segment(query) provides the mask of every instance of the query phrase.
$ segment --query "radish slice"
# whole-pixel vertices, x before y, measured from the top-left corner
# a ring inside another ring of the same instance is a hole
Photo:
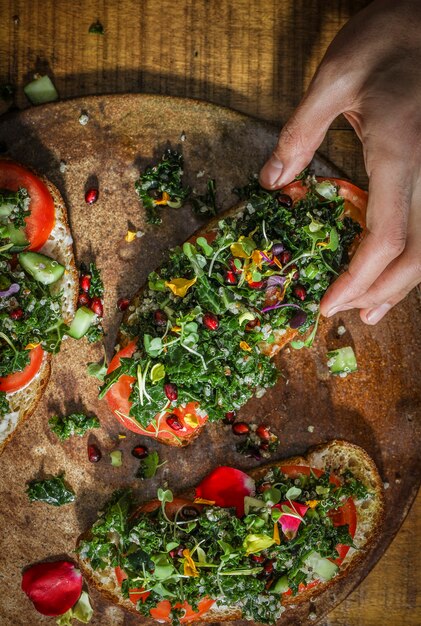
[[[288,501],[277,504],[273,507],[282,511],[282,514],[278,521],[281,526],[283,532],[287,539],[293,539],[296,535],[303,518],[309,507],[305,505],[297,502]],[[284,511],[288,510],[291,514]]]
[[[56,616],[64,614],[76,604],[82,592],[83,579],[79,570],[75,567],[73,563],[65,561],[58,561],[36,564],[24,571],[22,578],[22,589],[33,603],[36,610],[42,614],[48,616]]]
[[[254,495],[255,491],[255,484],[253,479],[245,473],[239,470],[225,466],[214,469],[207,477],[205,477],[196,489],[196,497],[215,502],[216,505],[222,507],[235,507],[237,516],[241,518],[244,514],[244,497]]]

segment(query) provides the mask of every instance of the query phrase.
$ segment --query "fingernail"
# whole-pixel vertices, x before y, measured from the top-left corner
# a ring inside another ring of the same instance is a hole
[[[373,325],[380,321],[392,307],[389,303],[385,303],[381,305],[368,311],[366,315],[366,319],[367,323]]]
[[[344,304],[342,305],[338,305],[332,308],[327,312],[326,317],[330,317],[339,312],[342,311],[351,310],[349,309],[355,308],[351,305]]]
[[[281,161],[273,154],[271,157],[262,168],[260,177],[269,187],[274,187],[280,179],[282,174],[283,169],[283,165]]]

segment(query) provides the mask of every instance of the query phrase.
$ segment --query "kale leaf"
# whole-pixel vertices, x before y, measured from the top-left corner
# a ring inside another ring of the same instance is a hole
[[[40,480],[34,480],[29,482],[26,492],[30,501],[41,501],[54,506],[60,506],[75,501],[75,495],[73,491],[65,485],[63,478],[63,474],[48,479]]]
[[[95,416],[87,416],[81,413],[73,413],[66,416],[53,416],[48,422],[51,430],[55,433],[60,440],[65,440],[74,435],[83,436],[88,429],[99,428],[100,424],[98,418]]]

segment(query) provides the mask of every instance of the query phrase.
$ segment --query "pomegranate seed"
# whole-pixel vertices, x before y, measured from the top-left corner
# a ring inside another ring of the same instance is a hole
[[[234,272],[230,270],[226,272],[225,279],[226,283],[233,285],[237,284],[237,280]]]
[[[245,331],[247,332],[251,332],[254,328],[259,327],[260,327],[260,320],[257,318],[253,319],[255,320],[250,320],[245,326]]]
[[[166,383],[164,386],[164,390],[167,398],[171,401],[173,401],[177,400],[178,396],[178,389],[176,384],[170,383]]]
[[[128,307],[130,303],[130,300],[127,298],[120,298],[117,302],[117,307],[119,311],[125,311]]]
[[[144,446],[140,445],[139,446],[135,446],[132,450],[131,454],[136,458],[139,459],[143,459],[147,457],[149,453],[148,452],[148,448]]]
[[[181,545],[173,549],[169,552],[169,555],[172,557],[170,558],[181,557],[179,558],[183,557],[183,551],[185,548]]]
[[[96,297],[92,299],[91,305],[91,309],[98,317],[102,317],[103,315],[103,305],[100,298]]]
[[[204,314],[203,319],[203,323],[206,328],[213,331],[217,330],[219,326],[219,321],[216,315],[210,312],[208,312]]]
[[[250,430],[250,428],[248,424],[244,422],[237,422],[232,425],[232,430],[234,434],[239,436],[248,434]]]
[[[89,294],[82,292],[84,293],[79,294],[78,300],[78,304],[80,307],[83,306],[90,306],[91,302],[91,298],[87,295]]]
[[[265,285],[265,281],[252,281],[248,283],[249,287],[250,287],[254,289],[262,289]]]
[[[20,308],[18,308],[13,310],[9,313],[9,317],[13,320],[20,320],[23,318],[24,314],[23,310]]]
[[[225,424],[232,424],[235,420],[236,416],[236,412],[234,411],[230,411],[226,413],[225,416],[224,420],[223,420]]]
[[[265,561],[265,557],[258,555],[253,554],[251,555],[250,556],[251,560],[255,562],[256,563],[262,563]]]
[[[101,452],[97,445],[93,444],[89,444],[88,447],[88,458],[91,463],[95,463],[99,462],[102,456]]]
[[[287,270],[289,272],[294,271],[292,278],[294,280],[298,280],[300,273],[297,265],[296,264],[292,264]]]
[[[293,288],[293,293],[299,300],[304,301],[306,297],[307,293],[305,288],[301,285],[298,285]]]
[[[285,194],[279,194],[277,198],[279,204],[284,207],[286,208],[290,208],[291,207],[293,203],[292,199],[289,195]]]
[[[154,323],[158,326],[162,326],[166,325],[168,319],[166,314],[163,310],[159,309],[158,309],[154,311],[153,315],[153,319]]]
[[[281,264],[284,265],[291,261],[292,257],[292,253],[290,251],[286,250],[284,250],[284,251],[280,253],[279,257],[278,257]]]
[[[169,427],[176,431],[180,431],[183,427],[176,414],[171,414],[167,417],[166,421]]]
[[[83,292],[88,293],[90,288],[91,282],[91,276],[89,275],[82,275],[80,278],[80,288]]]
[[[236,267],[234,258],[230,258],[229,260],[229,264],[231,271],[235,274],[241,274],[242,270]]]
[[[86,191],[85,196],[85,202],[90,205],[94,204],[98,199],[99,193],[98,189],[96,188],[91,188]]]
[[[269,443],[267,442],[262,442],[259,447],[259,450],[263,452],[263,451],[267,451],[269,448]]]
[[[273,561],[271,560],[267,560],[263,567],[266,574],[271,574],[273,571]]]
[[[267,442],[270,438],[270,434],[271,435],[269,427],[264,424],[260,424],[257,428],[256,431],[256,435],[261,439]]]

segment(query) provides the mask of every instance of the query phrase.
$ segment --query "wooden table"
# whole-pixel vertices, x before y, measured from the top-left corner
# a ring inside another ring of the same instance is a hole
[[[205,99],[279,124],[289,116],[298,102],[328,44],[344,22],[366,4],[367,0],[190,0],[119,0],[0,0],[0,83],[10,83],[16,87],[15,104],[20,108],[29,106],[22,89],[36,72],[50,74],[62,98],[99,93],[146,92]],[[324,620],[323,626],[418,626],[421,622],[421,593],[418,581],[421,574],[421,496],[418,497],[406,521],[384,557],[357,590]],[[358,140],[344,119],[340,118],[333,123],[320,151],[341,168],[360,186],[367,184],[361,149]],[[88,34],[89,26],[98,19],[104,25],[105,35]],[[0,103],[0,112],[8,108]]]

